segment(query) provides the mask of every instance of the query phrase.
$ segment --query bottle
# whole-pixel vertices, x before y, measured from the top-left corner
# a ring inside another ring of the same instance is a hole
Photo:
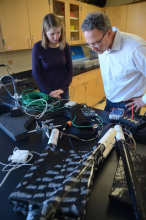
[[[53,129],[52,129],[50,137],[48,141],[48,145],[47,148],[50,148],[52,152],[53,151],[54,151],[57,145],[59,134],[59,130],[55,128]]]

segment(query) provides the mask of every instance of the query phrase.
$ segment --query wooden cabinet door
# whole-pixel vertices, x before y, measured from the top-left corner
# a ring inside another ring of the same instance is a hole
[[[101,8],[96,6],[92,5],[92,12],[95,12],[102,11]]]
[[[80,85],[72,89],[72,100],[78,103],[85,103],[85,84],[81,84],[83,85]]]
[[[86,3],[82,3],[81,8],[82,6],[81,17],[81,23],[82,25],[83,21],[86,17],[89,12],[92,12],[92,5],[90,5]],[[81,30],[81,41],[82,43],[86,43],[83,32]]]
[[[67,30],[68,26],[69,14],[68,12],[69,8],[68,10],[68,5],[67,0],[50,0],[50,12],[56,14],[61,20],[64,25],[64,27],[66,42],[68,42],[69,44],[70,40],[69,35],[69,31]]]
[[[128,6],[126,5],[124,5],[122,6],[106,7],[105,9],[105,13],[109,18],[113,27],[116,27],[121,31],[125,32],[126,30],[126,24],[127,14],[127,10]]]
[[[80,44],[81,42],[81,32],[80,28],[81,24],[81,3],[77,1],[69,0],[67,0],[68,4],[68,28],[67,28],[68,30],[69,42],[71,45]]]
[[[98,102],[97,97],[98,99],[97,94],[98,94],[97,91],[97,86],[96,79],[93,79],[87,82],[85,87],[86,95],[86,104],[89,106],[93,106]]]
[[[99,102],[103,99],[104,99],[105,96],[103,83],[102,78],[102,76],[98,76],[98,78],[96,80],[97,96],[97,102]]]
[[[128,8],[127,19],[127,23],[126,32],[130,33],[135,34],[145,39],[146,41],[146,30],[145,26],[146,16],[146,2],[142,2],[140,3],[132,4],[127,6]]]
[[[2,34],[4,41],[4,47],[5,51],[19,50],[22,49],[29,49],[31,46],[30,37],[29,22],[28,17],[27,4],[26,0],[0,0],[0,18]]]
[[[50,13],[48,0],[27,0],[28,9],[29,21],[30,26],[31,40],[31,47],[33,47],[33,44],[38,41],[41,40],[41,29],[42,21],[45,15],[49,13]]]

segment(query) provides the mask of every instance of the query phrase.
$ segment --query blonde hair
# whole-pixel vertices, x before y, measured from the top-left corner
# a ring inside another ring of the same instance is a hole
[[[54,14],[52,13],[50,13],[44,16],[46,17],[43,18],[42,25],[42,41],[41,45],[46,49],[48,48],[49,41],[46,35],[46,32],[50,30],[53,27],[61,27],[61,35],[59,41],[59,47],[60,49],[64,49],[65,45],[65,41],[64,32],[63,24],[59,18]]]

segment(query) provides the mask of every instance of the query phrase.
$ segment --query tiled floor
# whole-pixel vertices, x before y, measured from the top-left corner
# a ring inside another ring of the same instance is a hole
[[[98,103],[95,107],[94,105],[94,108],[98,108],[99,109],[104,110],[104,108],[106,103],[105,99],[102,103]],[[146,111],[146,107],[143,107],[141,110],[140,115],[143,115]]]

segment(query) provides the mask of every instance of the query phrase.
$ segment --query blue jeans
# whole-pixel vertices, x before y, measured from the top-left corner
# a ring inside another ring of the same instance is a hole
[[[69,91],[67,91],[62,94],[61,95],[61,99],[65,99],[69,100]]]
[[[128,111],[127,110],[129,107],[130,106],[126,107],[124,106],[130,102],[130,101],[121,102],[115,103],[112,102],[107,99],[106,101],[106,105],[104,110],[109,112],[111,109],[112,108],[121,108],[125,110],[123,111],[127,114],[126,115],[129,114],[127,115],[131,115],[131,111],[132,110]],[[137,117],[140,113],[140,110],[142,109],[140,109],[135,113],[134,113]],[[127,113],[125,112],[127,111]]]

